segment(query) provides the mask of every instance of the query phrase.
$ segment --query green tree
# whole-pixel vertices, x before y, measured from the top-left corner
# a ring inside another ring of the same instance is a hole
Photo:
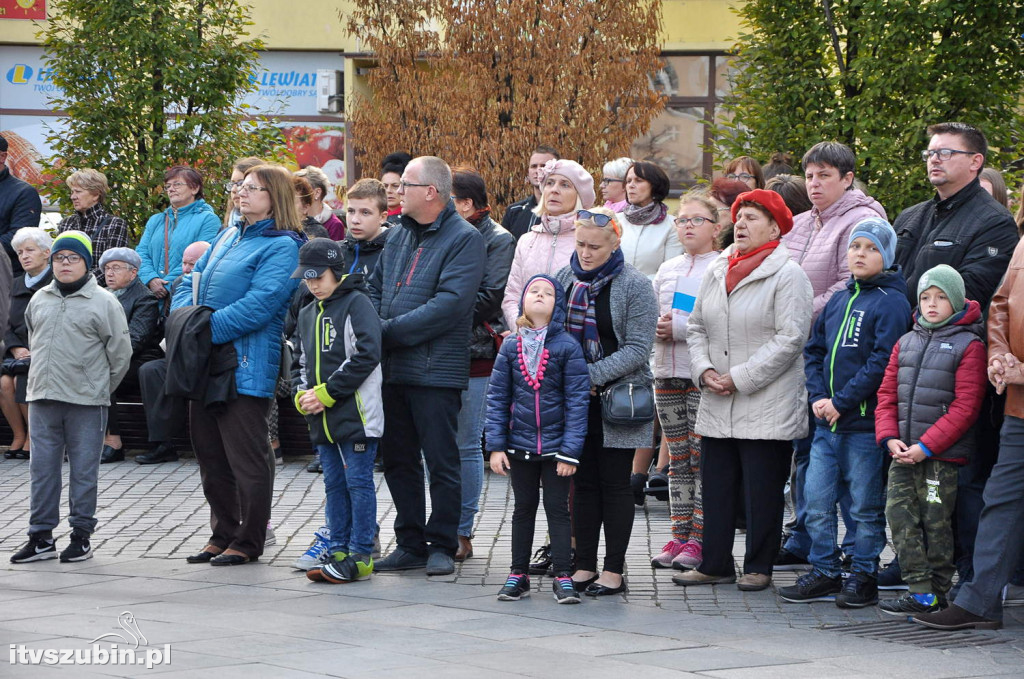
[[[124,217],[137,237],[148,217],[168,205],[162,191],[163,172],[174,164],[187,164],[201,170],[210,181],[228,176],[233,159],[248,155],[264,156],[278,152],[278,131],[246,118],[246,106],[239,101],[255,87],[252,79],[262,41],[248,38],[249,12],[246,5],[236,0],[58,0],[51,3],[51,21],[41,35],[45,49],[45,63],[60,92],[51,104],[66,113],[66,127],[49,135],[54,156],[47,161],[54,180],[48,188],[64,209],[70,211],[69,191],[62,180],[74,170],[89,166],[105,172],[112,187],[107,202],[114,213]],[[217,186],[209,186],[206,197],[215,204],[224,194]]]
[[[717,151],[721,159],[746,153],[765,160],[773,151],[788,151],[798,158],[812,145],[823,140],[837,140],[852,146],[859,159],[857,174],[894,217],[904,208],[933,195],[919,153],[927,144],[926,126],[935,122],[958,121],[976,125],[984,131],[993,149],[988,164],[1002,170],[1024,155],[1024,112],[1021,107],[1021,84],[1024,80],[1024,0],[935,0],[925,3],[901,0],[750,0],[738,9],[743,30],[735,50],[741,67],[723,107],[732,119],[716,127]]]
[[[663,107],[662,98],[649,87],[648,75],[659,68],[660,0],[641,0],[625,3],[614,0],[500,0],[354,0],[355,9],[348,17],[348,30],[377,61],[367,80],[372,96],[359,97],[347,108],[357,155],[368,175],[376,175],[381,157],[400,148],[416,155],[437,155],[452,164],[472,165],[484,176],[492,205],[499,209],[523,197],[526,159],[537,144],[549,145],[594,171],[609,158],[627,155],[631,143],[644,133]]]

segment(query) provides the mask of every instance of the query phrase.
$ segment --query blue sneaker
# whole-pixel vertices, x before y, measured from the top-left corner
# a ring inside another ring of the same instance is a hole
[[[312,543],[305,553],[296,560],[292,565],[293,568],[303,571],[308,571],[312,568],[320,566],[327,563],[329,554],[329,550],[328,541],[330,537],[330,532],[328,526],[322,526],[319,530],[314,532],[314,539]]]

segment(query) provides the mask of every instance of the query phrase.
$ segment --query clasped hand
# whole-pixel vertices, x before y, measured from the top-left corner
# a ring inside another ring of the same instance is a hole
[[[734,381],[728,373],[721,375],[712,369],[708,369],[701,375],[701,381],[712,393],[723,396],[729,396],[737,391]]]
[[[996,356],[991,359],[988,366],[988,379],[995,388],[998,394],[1002,394],[1008,384],[1024,384],[1024,373],[1020,360],[1010,353],[1006,353],[1001,356]]]

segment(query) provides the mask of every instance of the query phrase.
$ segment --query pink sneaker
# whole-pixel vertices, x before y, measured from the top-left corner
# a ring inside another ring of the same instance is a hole
[[[673,561],[684,547],[684,543],[676,539],[672,539],[664,546],[662,552],[653,558],[651,561],[652,566],[656,568],[671,568]]]
[[[671,560],[671,567],[678,570],[686,570],[695,569],[701,565],[702,561],[702,548],[701,544],[694,540],[690,540],[681,546],[677,555]]]

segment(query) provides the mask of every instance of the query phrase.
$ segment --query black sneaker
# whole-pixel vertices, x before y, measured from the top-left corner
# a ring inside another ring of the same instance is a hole
[[[528,570],[529,574],[538,575],[542,575],[546,574],[553,564],[552,560],[550,544],[545,544],[536,550],[533,559],[529,565]]]
[[[815,570],[801,576],[797,581],[795,585],[779,588],[778,593],[783,600],[792,603],[808,603],[818,601],[835,601],[835,595],[842,591],[842,581],[840,577],[831,578]]]
[[[563,574],[554,578],[552,584],[555,599],[558,604],[577,604],[581,602],[581,598],[576,590],[570,575]]]
[[[878,603],[878,597],[877,578],[866,574],[854,572],[845,581],[841,590],[835,597],[836,607],[845,608],[860,608],[874,605]]]
[[[778,571],[789,571],[809,569],[812,567],[807,560],[785,549],[781,549],[778,554],[774,563],[773,570]]]
[[[948,607],[944,597],[929,593],[925,594],[914,594],[908,592],[898,598],[881,601],[878,605],[879,609],[888,614],[901,617],[940,611]]]
[[[528,574],[518,573],[513,572],[508,577],[505,584],[498,594],[497,598],[501,601],[516,601],[521,598],[530,596],[530,580]]]
[[[400,548],[397,548],[374,565],[377,572],[385,572],[422,569],[426,568],[428,559],[424,556],[420,556],[407,552]]]
[[[898,561],[894,561],[879,570],[877,582],[879,590],[893,591],[898,590],[909,590],[909,585],[902,580],[902,573]]]
[[[10,563],[26,563],[30,562],[57,558],[57,553],[55,543],[50,532],[41,532],[29,534],[29,541],[10,558]]]
[[[60,553],[60,560],[62,563],[83,561],[92,558],[93,554],[90,543],[90,534],[76,528],[71,533],[69,546]]]

